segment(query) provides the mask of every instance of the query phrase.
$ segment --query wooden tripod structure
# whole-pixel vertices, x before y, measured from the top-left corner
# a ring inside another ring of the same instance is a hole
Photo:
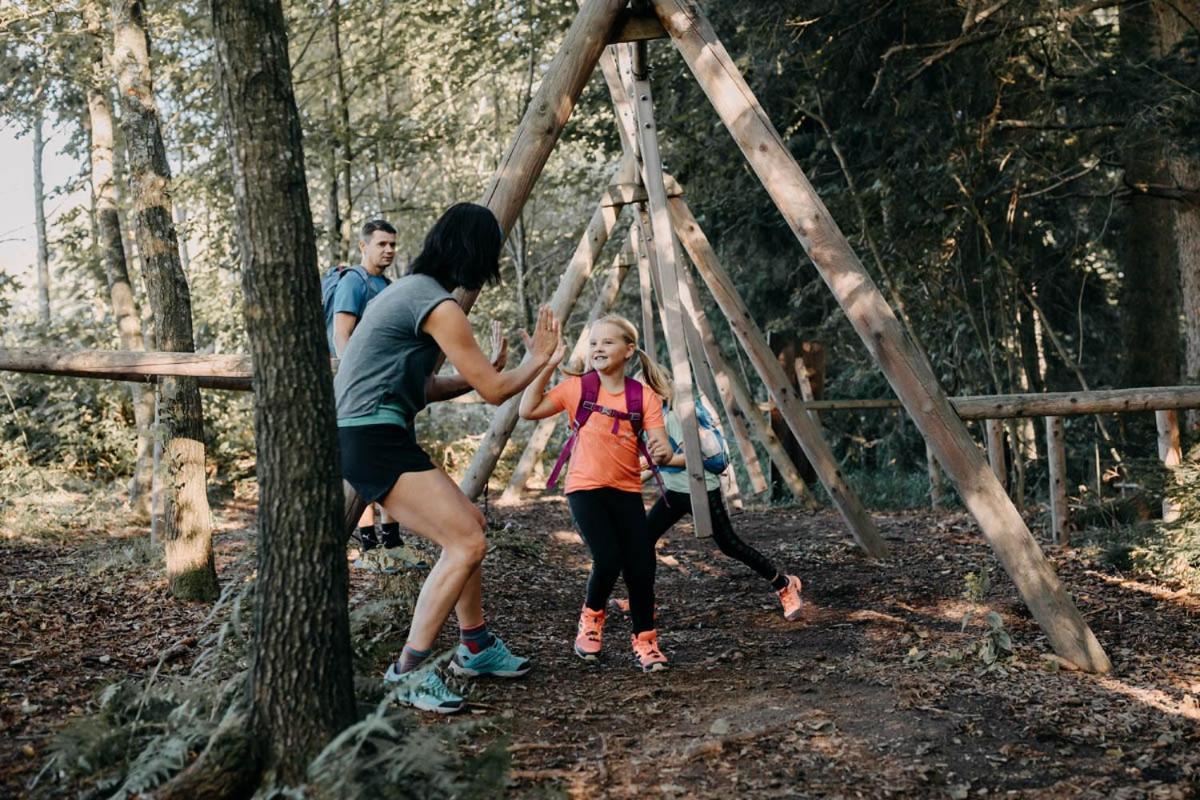
[[[692,382],[682,298],[689,293],[673,239],[677,236],[716,300],[855,537],[869,553],[882,555],[882,543],[868,515],[845,483],[827,445],[778,365],[683,198],[671,195],[661,168],[648,79],[627,51],[628,74],[614,77],[612,43],[668,35],[882,371],[962,498],[1057,654],[1087,671],[1107,672],[1112,665],[948,400],[923,354],[909,341],[895,315],[778,134],[695,0],[652,0],[654,18],[629,15],[625,0],[584,0],[482,201],[494,212],[506,234],[511,229],[585,85],[602,57],[626,149],[615,183],[641,183],[647,210],[640,227],[661,290],[660,297],[689,465],[701,464],[691,399]],[[614,229],[616,213],[601,203],[580,246],[591,259],[573,258],[550,304],[561,318],[573,307],[602,245]],[[501,407],[462,485],[470,496],[481,491],[516,421],[516,402]],[[688,468],[697,531],[704,532],[709,522],[699,467]],[[458,301],[469,311],[476,294],[462,291]],[[692,354],[695,363],[705,360],[701,352]]]

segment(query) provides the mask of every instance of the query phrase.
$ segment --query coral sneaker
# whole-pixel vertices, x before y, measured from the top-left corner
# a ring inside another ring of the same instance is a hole
[[[643,672],[652,672],[667,669],[667,659],[659,649],[655,629],[632,635],[632,645],[636,662]]]
[[[794,621],[800,618],[802,614],[803,602],[801,598],[802,584],[801,580],[795,575],[787,575],[788,582],[785,587],[777,591],[782,607],[785,620]]]
[[[601,651],[603,628],[605,620],[605,611],[593,611],[584,605],[578,624],[577,635],[574,645],[574,651],[581,658],[587,661],[596,661]]]

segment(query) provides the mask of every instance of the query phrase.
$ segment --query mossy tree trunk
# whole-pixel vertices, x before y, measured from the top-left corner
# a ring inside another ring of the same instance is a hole
[[[109,294],[110,304],[122,349],[136,351],[145,349],[140,314],[130,280],[114,177],[114,122],[108,93],[111,77],[106,61],[100,8],[96,0],[83,5],[89,51],[90,73],[86,88],[87,102],[86,126],[89,139],[91,186],[96,238]],[[137,437],[135,470],[130,489],[130,502],[136,519],[147,520],[150,515],[154,438],[153,440],[154,394],[139,384],[130,384]]]
[[[149,38],[144,23],[144,10],[139,0],[114,0],[112,8],[114,28],[114,65],[122,110],[121,123],[126,142],[132,203],[143,276],[154,319],[157,349],[174,352],[194,352],[190,291],[181,265],[170,197],[170,172],[152,85]],[[163,441],[164,536],[167,570],[171,594],[181,600],[211,601],[219,594],[213,558],[211,517],[206,488],[205,451],[201,398],[196,380],[188,378],[167,378],[158,383],[159,434]]]
[[[342,531],[343,500],[331,378],[319,291],[317,252],[306,182],[300,122],[292,87],[284,18],[280,0],[211,0],[219,83],[232,153],[235,198],[241,229],[246,328],[254,366],[255,418],[259,487],[259,556],[251,672],[251,728],[260,747],[264,766],[278,783],[292,786],[304,781],[307,763],[355,717],[348,612],[348,573]]]

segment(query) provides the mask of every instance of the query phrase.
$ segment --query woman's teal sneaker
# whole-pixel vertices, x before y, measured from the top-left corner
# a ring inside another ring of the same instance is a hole
[[[395,692],[395,700],[421,710],[442,714],[451,714],[464,709],[465,699],[451,691],[437,674],[431,669],[402,674],[396,671],[394,662],[388,669],[383,679],[385,684],[403,684]]]
[[[521,677],[531,669],[532,665],[528,659],[518,657],[512,654],[499,636],[494,636],[494,641],[490,646],[477,653],[472,653],[465,645],[460,643],[450,663],[450,668],[456,675],[472,677],[486,676],[509,677]]]

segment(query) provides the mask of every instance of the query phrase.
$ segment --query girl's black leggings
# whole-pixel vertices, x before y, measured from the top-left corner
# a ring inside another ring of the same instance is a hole
[[[708,492],[708,498],[714,539],[722,553],[745,564],[763,578],[770,581],[778,574],[774,565],[765,557],[738,537],[733,528],[718,488]],[[652,545],[669,529],[685,515],[691,512],[690,494],[668,491],[665,498],[660,498],[648,513],[647,522]]]
[[[647,520],[641,495],[609,488],[574,491],[566,496],[576,525],[591,553],[593,561],[587,587],[586,606],[593,611],[603,611],[619,576],[623,576],[628,590],[633,630],[634,634],[654,629],[654,585],[656,565],[653,540],[647,531]]]

